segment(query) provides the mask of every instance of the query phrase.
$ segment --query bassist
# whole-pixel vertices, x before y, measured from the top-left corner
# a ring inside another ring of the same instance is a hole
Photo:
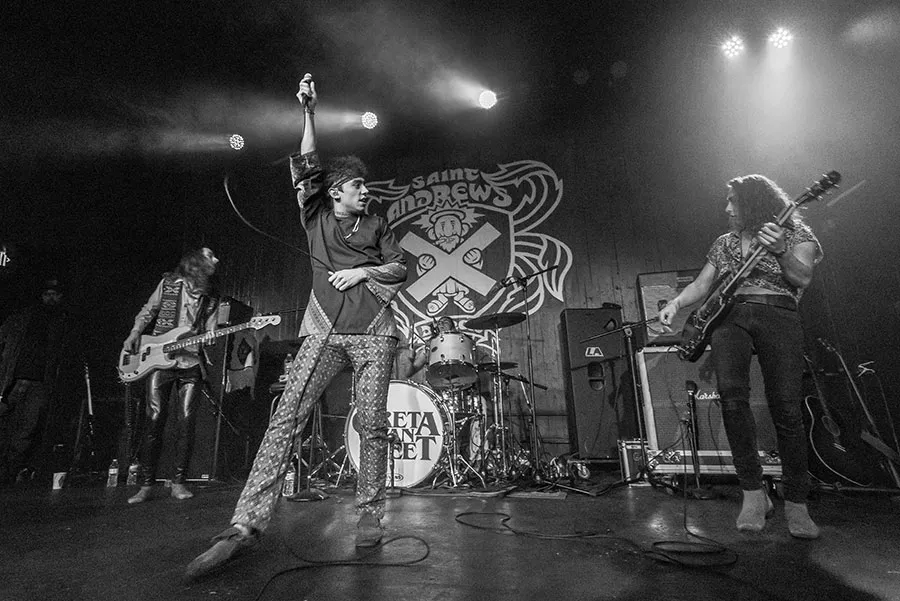
[[[764,379],[768,404],[778,437],[785,489],[785,511],[790,533],[798,538],[818,538],[819,530],[809,516],[806,505],[809,486],[806,439],[802,413],[803,329],[797,306],[804,290],[811,282],[814,268],[823,256],[818,239],[795,211],[782,227],[772,222],[773,216],[784,210],[791,200],[774,182],[760,174],[734,178],[728,184],[727,207],[730,230],[716,239],[707,255],[707,260],[698,277],[660,311],[660,322],[669,326],[678,310],[704,299],[723,275],[736,272],[744,260],[760,246],[767,251],[736,291],[735,304],[711,334],[712,357],[723,414],[723,421],[743,495],[742,508],[737,520],[738,530],[761,531],[773,506],[762,484],[762,469],[759,461],[755,422],[749,405],[750,365],[753,352],[757,352]]]
[[[153,372],[147,380],[146,415],[147,422],[140,453],[139,491],[127,500],[130,504],[140,503],[150,498],[160,455],[164,426],[172,391],[175,387],[177,405],[174,411],[178,422],[175,450],[175,467],[171,495],[180,500],[193,497],[185,483],[192,450],[196,417],[196,397],[203,382],[201,354],[198,346],[191,346],[183,350],[172,369],[160,369]],[[159,335],[181,326],[190,326],[198,333],[215,329],[218,302],[211,295],[211,282],[218,260],[209,248],[187,252],[174,272],[165,274],[144,306],[137,315],[131,333],[122,345],[126,352],[137,353],[142,332],[153,322],[153,335]]]

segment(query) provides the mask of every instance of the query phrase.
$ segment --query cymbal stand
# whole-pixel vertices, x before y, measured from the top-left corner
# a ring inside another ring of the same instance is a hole
[[[530,428],[530,437],[532,460],[534,464],[534,479],[535,483],[541,483],[544,476],[541,464],[541,446],[537,432],[536,417],[534,399],[535,399],[534,372],[530,317],[527,286],[530,279],[542,274],[556,269],[558,265],[553,265],[526,276],[518,277],[513,280],[522,290],[526,328],[526,342],[528,375],[530,394],[530,403],[526,397],[529,406]]]
[[[504,410],[504,388],[502,380],[501,363],[501,349],[499,333],[500,327],[494,329],[496,349],[494,354],[495,358],[496,371],[491,378],[491,383],[494,390],[492,396],[494,416],[495,440],[499,440],[501,461],[501,469],[503,477],[507,477],[509,473],[507,450],[506,428],[503,410]]]

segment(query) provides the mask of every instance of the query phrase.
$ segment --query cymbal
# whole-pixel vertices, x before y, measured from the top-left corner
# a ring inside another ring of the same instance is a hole
[[[472,329],[492,329],[508,327],[519,323],[525,320],[525,314],[518,312],[503,312],[499,313],[485,315],[469,320],[464,323],[464,327]]]
[[[477,365],[477,369],[480,371],[488,371],[497,372],[497,366],[496,362],[485,362]],[[506,370],[518,368],[518,363],[512,362],[500,361],[500,371]]]

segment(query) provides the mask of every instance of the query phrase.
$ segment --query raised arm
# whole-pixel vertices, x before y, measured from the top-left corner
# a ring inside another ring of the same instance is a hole
[[[315,110],[317,103],[317,96],[314,83],[310,74],[306,74],[300,83],[297,97],[303,106],[303,132],[301,138],[299,151],[290,156],[290,166],[293,186],[297,194],[297,201],[301,211],[301,219],[305,227],[314,214],[322,209],[324,200],[324,174],[316,151]]]
[[[301,154],[307,154],[316,151],[315,110],[318,101],[314,83],[311,74],[306,73],[300,83],[297,97],[303,106],[304,110],[304,118],[303,133],[301,138],[300,149]]]

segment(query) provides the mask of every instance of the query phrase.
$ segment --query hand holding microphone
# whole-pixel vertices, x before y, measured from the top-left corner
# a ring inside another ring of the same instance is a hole
[[[317,95],[314,82],[310,73],[306,73],[299,84],[299,90],[296,96],[303,106],[305,111],[308,112],[313,113],[317,104]]]

